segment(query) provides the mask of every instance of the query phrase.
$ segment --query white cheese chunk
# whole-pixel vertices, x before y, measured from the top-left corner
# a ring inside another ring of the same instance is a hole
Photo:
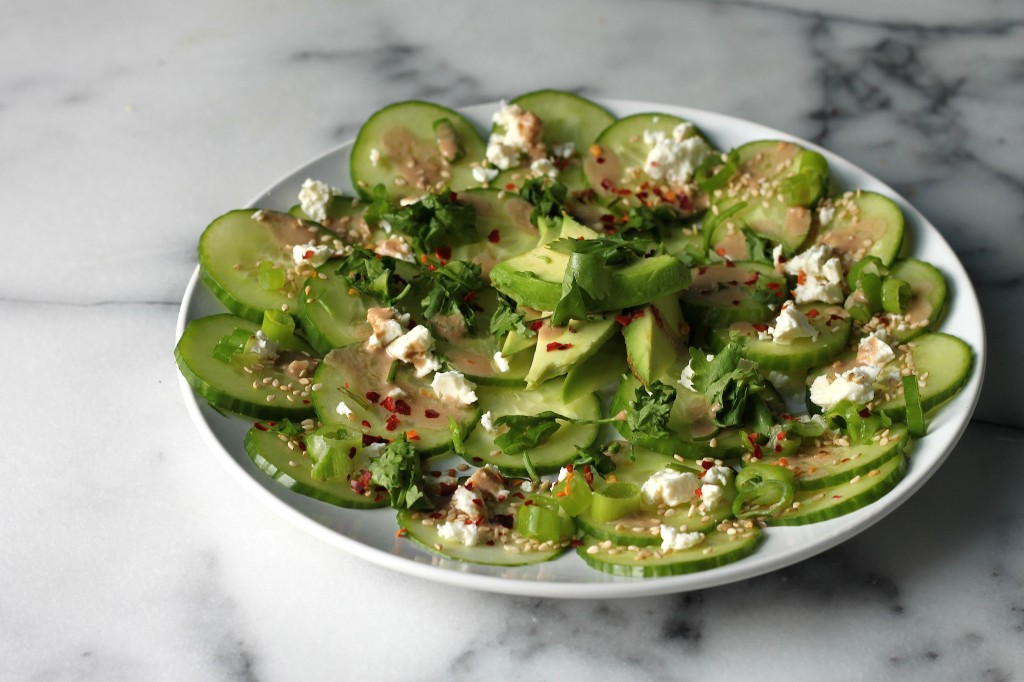
[[[333,194],[340,194],[340,190],[336,190],[325,183],[314,179],[306,179],[301,186],[298,198],[302,211],[314,221],[321,222],[326,221],[326,207],[328,202]]]
[[[254,340],[249,348],[249,352],[255,354],[260,360],[271,361],[277,358],[279,350],[279,345],[268,337],[262,330],[257,330],[254,336]]]
[[[500,372],[505,373],[510,371],[510,365],[507,358],[499,351],[494,354],[493,359],[495,365]]]
[[[867,366],[857,366],[830,379],[827,375],[818,376],[811,385],[810,392],[811,401],[826,411],[841,401],[846,400],[859,404],[866,404],[874,397],[873,382],[878,375],[878,368]]]
[[[478,401],[475,392],[476,384],[465,379],[464,375],[460,372],[453,370],[445,372],[437,372],[434,376],[431,386],[437,397],[444,401],[468,405]]]
[[[468,489],[464,486],[460,486],[454,491],[451,502],[453,508],[465,515],[474,520],[480,519],[484,516],[485,506],[483,499],[477,491]]]
[[[372,330],[371,336],[367,339],[366,346],[368,350],[376,350],[390,344],[404,334],[410,318],[408,314],[403,314],[393,308],[372,307],[367,310],[367,320]]]
[[[667,467],[657,472],[647,479],[641,487],[641,495],[644,503],[649,506],[655,506],[662,504],[671,507],[689,503],[693,498],[701,482],[693,472],[681,472]]]
[[[344,401],[340,401],[337,406],[336,409],[337,414],[347,417],[352,415],[353,413],[351,409]]]
[[[497,176],[499,172],[497,168],[491,168],[480,166],[472,168],[471,173],[474,180],[479,183],[486,184],[494,180]]]
[[[859,364],[870,365],[881,368],[883,367],[895,358],[895,354],[891,347],[877,334],[873,334],[865,337],[859,342],[856,360]]]
[[[444,540],[456,541],[465,546],[475,546],[479,541],[479,530],[476,524],[456,521],[448,521],[436,527],[438,534]]]
[[[644,131],[643,140],[650,148],[644,161],[643,170],[651,179],[665,181],[671,185],[680,186],[690,182],[696,169],[713,151],[688,122],[675,127],[670,137],[662,131]]]
[[[424,325],[418,325],[393,341],[386,347],[385,352],[391,357],[414,366],[416,369],[415,376],[422,377],[440,368],[440,362],[432,353],[434,342],[429,330]]]
[[[842,287],[843,276],[841,262],[833,253],[832,248],[825,244],[818,244],[787,260],[784,265],[784,271],[788,274],[802,278],[802,282],[798,281],[795,291],[795,299],[797,303],[812,302],[841,303],[844,299]]]
[[[660,526],[660,536],[662,540],[661,546],[662,552],[682,551],[701,544],[705,538],[704,534],[700,532],[686,532],[664,524]]]
[[[773,327],[769,329],[775,343],[788,344],[799,338],[809,338],[813,341],[818,337],[818,330],[809,323],[808,319],[791,301],[787,301],[783,305]]]
[[[495,428],[493,420],[493,416],[491,412],[487,411],[482,415],[480,420],[480,424],[488,434],[495,434]]]
[[[334,253],[334,249],[326,245],[319,245],[312,241],[299,245],[293,245],[292,250],[292,257],[296,265],[303,264],[307,264],[313,267],[318,267],[328,260]]]

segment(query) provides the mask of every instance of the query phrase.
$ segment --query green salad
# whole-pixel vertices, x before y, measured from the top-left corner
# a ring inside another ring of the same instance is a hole
[[[371,514],[395,514],[398,535],[453,560],[507,566],[545,562],[571,551],[596,570],[637,578],[696,572],[741,559],[755,551],[767,526],[819,523],[867,505],[889,492],[905,475],[912,442],[927,435],[929,419],[971,376],[974,352],[960,339],[938,331],[949,294],[944,275],[927,262],[906,257],[904,215],[890,197],[835,184],[824,156],[789,140],[755,140],[724,150],[689,121],[656,112],[617,118],[599,105],[569,93],[544,89],[496,105],[490,130],[481,130],[457,112],[430,102],[404,101],[379,110],[363,125],[350,153],[351,196],[313,177],[302,183],[291,211],[236,209],[213,220],[199,240],[200,275],[227,312],[190,321],[174,350],[179,369],[194,390],[220,412],[254,420],[243,445],[254,464],[294,493]]]

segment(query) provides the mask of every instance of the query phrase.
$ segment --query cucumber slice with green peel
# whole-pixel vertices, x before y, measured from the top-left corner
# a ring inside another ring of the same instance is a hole
[[[466,546],[457,541],[442,538],[437,529],[437,524],[423,524],[424,519],[431,520],[428,514],[404,510],[397,513],[397,520],[406,537],[426,549],[451,559],[477,564],[507,566],[518,566],[546,562],[563,554],[570,543],[566,541],[563,545],[548,550],[520,551],[515,543],[497,543],[490,545],[483,543],[470,546]],[[514,549],[504,549],[507,545]]]
[[[356,493],[347,477],[318,480],[311,475],[314,464],[305,450],[304,438],[300,436],[281,439],[281,434],[263,425],[253,426],[246,435],[244,445],[247,454],[257,467],[293,492],[337,506],[358,509],[368,509],[388,506],[388,495],[382,489]],[[288,448],[289,441],[294,444],[302,443],[303,447]]]
[[[867,256],[877,256],[886,266],[891,265],[899,253],[904,237],[904,216],[898,205],[889,198],[877,193],[860,190],[856,192],[848,192],[823,204],[827,210],[834,211],[831,220],[818,227],[813,242],[828,245],[840,256],[845,269]]]
[[[882,432],[888,435],[867,444],[845,446],[828,444],[815,447],[805,440],[797,454],[782,458],[766,453],[759,462],[786,466],[793,471],[800,490],[816,490],[841,484],[857,476],[865,475],[893,457],[900,456],[905,452],[909,442],[909,436],[906,426],[902,424],[895,424]]]
[[[968,344],[956,337],[944,333],[930,332],[917,337],[908,343],[919,382],[924,381],[924,386],[919,389],[922,411],[926,413],[942,404],[957,394],[970,378],[974,362],[974,353]],[[906,412],[906,404],[900,387],[899,394],[881,403],[874,409],[896,420],[904,420]]]
[[[945,310],[947,297],[947,286],[946,279],[938,269],[926,262],[914,259],[908,259],[895,262],[890,270],[890,276],[910,283],[912,295],[909,305],[897,323],[882,325],[888,332],[890,337],[900,342],[905,342],[918,336],[924,332],[937,326]]]
[[[615,117],[601,106],[569,92],[547,89],[524,94],[512,100],[508,104],[518,105],[525,111],[534,113],[543,123],[542,140],[548,151],[548,157],[554,160],[560,168],[557,179],[572,191],[582,190],[587,186],[582,167],[582,160],[586,158],[590,146],[606,128],[615,121]],[[490,185],[504,189],[509,183],[519,187],[530,176],[528,159],[524,167],[503,171]],[[558,157],[551,152],[553,146],[572,143],[574,151],[567,157]]]
[[[494,358],[500,347],[491,336],[462,338],[457,344],[437,340],[437,351],[446,358],[452,368],[464,374],[467,379],[479,385],[513,388],[526,388],[526,378],[532,364],[532,356],[527,353],[518,353],[506,359],[509,366],[508,371],[501,371]]]
[[[776,273],[771,265],[750,261],[730,261],[695,267],[691,270],[692,282],[689,288],[682,293],[681,299],[685,317],[691,324],[709,328],[718,327],[741,321],[758,323],[771,321],[777,313],[770,307],[772,300],[776,304],[786,296],[786,278]],[[769,283],[775,288],[768,288]]]
[[[571,403],[560,402],[561,382],[549,381],[529,391],[481,386],[476,390],[480,412],[491,414],[493,420],[506,415],[537,415],[547,410],[573,419],[592,420],[600,418],[600,402],[596,396],[589,395]],[[575,447],[588,447],[595,441],[599,430],[598,425],[562,423],[558,431],[545,441],[530,449],[528,455],[537,474],[557,473],[560,468],[576,457]],[[501,434],[497,429],[490,433],[479,423],[465,441],[463,459],[476,466],[491,465],[497,467],[504,475],[525,476],[529,474],[521,454],[510,455],[501,451],[494,441]]]
[[[837,485],[815,490],[799,490],[795,493],[792,504],[778,516],[764,517],[768,526],[802,525],[824,521],[855,511],[879,499],[895,487],[906,473],[908,460],[901,453],[886,460],[877,467],[862,475],[855,476],[843,483]]]
[[[452,436],[447,417],[452,417],[465,434],[478,419],[480,412],[475,404],[467,406],[443,401],[436,396],[428,378],[416,377],[410,365],[400,363],[393,382],[386,381],[393,360],[383,352],[368,352],[358,345],[351,345],[328,353],[312,380],[322,388],[312,393],[313,404],[321,421],[326,425],[341,425],[371,436],[389,440],[404,433],[409,437],[410,442],[423,457],[446,451],[451,447]],[[395,410],[388,409],[388,395],[397,388],[405,395],[394,399]],[[339,403],[343,403],[352,414],[345,416],[338,412]]]
[[[471,122],[453,110],[431,103],[419,101],[406,101],[390,105],[374,113],[360,129],[351,151],[350,177],[359,192],[368,192],[381,183],[393,199],[418,195],[446,187],[458,191],[478,185],[472,177],[472,163],[484,158],[485,142]],[[465,155],[458,161],[448,161],[440,147],[434,128],[434,123],[446,118]]]
[[[481,265],[481,275],[486,281],[496,263],[529,251],[537,245],[539,234],[537,229],[530,221],[532,205],[514,195],[489,189],[473,189],[458,192],[459,201],[473,206],[476,211],[476,227],[479,238],[478,242],[453,247],[451,259],[471,261]]]
[[[615,382],[623,373],[629,371],[624,359],[625,355],[624,344],[621,337],[613,335],[598,351],[571,367],[566,375],[562,385],[560,397],[562,402],[570,403],[588,394],[594,394]]]
[[[822,303],[806,303],[795,306],[807,317],[809,322],[818,332],[817,340],[806,337],[798,338],[785,344],[769,340],[760,340],[753,324],[746,322],[735,322],[727,328],[719,328],[712,332],[709,339],[712,349],[717,353],[729,343],[731,334],[739,333],[747,338],[743,353],[745,357],[758,364],[760,369],[787,372],[802,370],[822,364],[840,355],[846,347],[851,329],[851,321],[843,308]]]
[[[297,317],[303,333],[313,347],[323,355],[333,349],[364,341],[371,335],[372,330],[366,319],[367,309],[381,305],[374,299],[360,294],[350,287],[347,280],[336,272],[337,267],[329,264],[318,269],[320,276],[308,278],[305,286],[309,290],[302,293]]]
[[[292,246],[336,238],[315,223],[303,221],[287,214],[264,210],[243,209],[229,212],[215,219],[206,229],[200,239],[198,252],[201,278],[218,299],[232,312],[255,322],[261,322],[265,309],[281,310],[294,314],[298,308],[297,297],[307,274],[297,274],[292,255]],[[269,262],[285,274],[285,285],[278,289],[267,289],[260,285],[259,269],[262,262]],[[253,219],[258,212],[260,219]]]
[[[685,216],[697,213],[706,208],[707,198],[691,183],[669,185],[666,179],[653,179],[643,170],[650,147],[644,140],[645,133],[660,133],[671,139],[677,126],[691,125],[684,139],[699,138],[706,144],[708,153],[715,153],[713,148],[698,129],[682,118],[660,113],[641,113],[619,119],[602,132],[595,142],[595,153],[588,153],[584,160],[584,171],[590,187],[604,200],[617,202],[625,206],[636,206],[642,203],[651,206],[671,206]]]
[[[227,362],[216,358],[214,352],[220,340],[240,328],[254,334],[260,326],[243,318],[228,314],[220,314],[193,320],[187,325],[175,349],[175,358],[180,371],[193,390],[208,401],[214,408],[259,419],[285,419],[300,420],[313,416],[312,397],[308,384],[300,383],[300,378],[287,372],[287,364],[293,361],[316,361],[315,351],[299,338],[294,337],[289,350],[282,350],[277,361],[260,363],[241,353],[233,354]]]
[[[731,535],[722,531],[709,532],[701,543],[689,549],[672,551],[664,554],[653,548],[640,548],[635,551],[584,535],[577,549],[577,554],[592,568],[617,576],[636,578],[671,576],[707,570],[739,560],[751,554],[757,547],[761,538],[761,530],[751,523],[750,527],[738,526],[742,530]]]
[[[779,140],[762,140],[745,144],[733,150],[738,162],[736,172],[724,187],[713,191],[710,200],[719,214],[744,202],[744,206],[726,220],[716,221],[708,243],[722,255],[735,259],[747,258],[747,240],[738,226],[745,225],[756,234],[783,245],[788,252],[796,252],[806,240],[812,228],[812,206],[820,199],[828,185],[829,171],[827,162],[822,155],[792,142]],[[801,190],[794,192],[790,189],[790,183],[798,183]]]

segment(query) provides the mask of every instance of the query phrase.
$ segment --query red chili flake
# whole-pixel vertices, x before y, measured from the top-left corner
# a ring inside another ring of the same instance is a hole
[[[498,229],[493,229],[488,235],[488,240],[492,243],[499,243],[501,239],[500,233]]]
[[[395,401],[395,412],[407,416],[411,415],[411,406],[405,401],[401,399]]]
[[[254,426],[257,430],[264,431],[268,431],[268,428],[258,422],[254,422]]]
[[[707,267],[702,266],[697,268],[698,275],[704,275],[707,271]]]
[[[799,271],[797,279],[798,285],[802,285],[805,284],[806,280],[806,273],[802,270],[800,271]]]
[[[362,420],[361,423],[362,426],[366,428],[370,428],[370,422],[366,420]]]
[[[530,499],[528,499],[524,501],[523,506],[532,506],[535,504],[534,500]]]
[[[770,282],[766,284],[766,287],[771,290],[777,290],[781,287],[780,283],[776,282]]]
[[[778,263],[783,263],[787,262],[788,258],[784,255],[780,254],[777,260]]]
[[[387,442],[383,437],[377,436],[369,434],[362,434],[362,444],[364,447],[372,444],[379,443],[383,443]]]
[[[306,442],[300,441],[297,442],[297,447],[302,451],[306,451],[307,447],[305,443]]]
[[[572,348],[574,344],[556,342],[552,342],[547,344],[546,349],[549,352],[566,350]]]
[[[605,214],[600,217],[600,221],[604,223],[610,223],[614,222],[615,218],[611,215],[609,214]]]
[[[388,396],[379,404],[383,407],[390,412],[396,412],[395,400],[392,396]]]
[[[638,308],[617,316],[614,319],[624,327],[634,320],[644,316],[645,312],[644,308]]]
[[[311,401],[307,399],[305,399],[301,402],[304,404],[308,404],[307,405],[311,403]]]
[[[375,391],[367,391],[365,396],[371,403],[376,404],[380,399],[380,394]]]
[[[437,268],[436,266],[432,264],[428,264],[427,267],[429,271],[433,271],[432,272],[437,270]]]
[[[441,518],[445,515],[439,512],[434,512],[429,515],[430,518],[435,519],[439,519]]]
[[[471,290],[465,295],[463,299],[465,303],[469,303],[475,299],[478,293],[474,290]]]
[[[725,261],[725,266],[728,268],[734,268],[735,266],[735,262],[730,259],[727,258]],[[724,256],[724,249],[722,249],[722,252],[723,253],[719,254]]]
[[[313,257],[314,255],[314,251],[312,250],[307,250],[303,255],[303,259],[308,259]]]
[[[842,499],[842,496],[840,495],[833,495],[832,498],[835,499]]]
[[[419,440],[421,439],[416,430],[408,430],[405,434],[408,440],[412,441],[413,440]]]
[[[403,528],[399,528],[397,532],[396,530],[395,536],[396,538],[400,538],[405,537],[407,533],[407,529]]]
[[[611,190],[613,186],[612,182],[608,178],[604,178],[601,182],[601,187],[606,190]]]
[[[515,191],[517,186],[513,183],[507,183],[505,187],[506,190],[511,191]]]
[[[399,424],[399,420],[396,415],[392,414],[388,418],[385,425],[386,430],[391,431],[395,431]]]
[[[871,411],[867,408],[865,407],[858,412],[858,415],[862,418],[867,418],[871,415]]]
[[[648,198],[649,194],[645,191],[641,191],[636,193],[637,197],[642,200]]]
[[[543,319],[539,319],[531,322],[529,326],[530,329],[535,332],[540,330],[544,323]]]
[[[714,466],[714,462],[709,460],[702,460],[700,464],[702,468],[706,471],[713,467]]]
[[[426,409],[424,412],[426,418],[433,419],[439,417],[439,413],[435,410],[431,409]]]
[[[749,433],[751,434],[747,434],[746,438],[751,444],[755,444],[757,438],[757,434],[755,433]]]
[[[450,260],[452,252],[451,246],[443,246],[435,249],[435,255],[439,258],[444,261]]]
[[[612,227],[608,227],[604,230],[606,234],[613,235],[617,234],[617,230]]]
[[[760,445],[754,444],[753,448],[752,457],[756,459],[762,459],[763,455]]]
[[[702,497],[702,489],[699,488],[695,490],[694,495],[697,497]]]
[[[788,466],[789,462],[787,458],[783,457],[778,459],[778,461],[780,465],[784,466]]]
[[[819,316],[819,311],[816,309],[810,309],[806,314],[807,318],[814,319]]]
[[[786,439],[786,434],[787,433],[780,431],[778,435],[777,436],[777,440],[782,441]]]
[[[840,315],[834,314],[834,313],[830,315],[830,320],[840,320],[844,318]]]
[[[782,452],[783,448],[781,444],[776,444],[774,447],[775,452]]]
[[[768,332],[767,331],[770,325],[762,323],[755,323],[751,325],[753,329],[760,333]]]
[[[739,306],[740,305],[740,301],[738,300],[734,300],[730,303],[735,306]]]
[[[348,453],[348,456],[350,459],[354,459],[357,453],[357,449],[355,447],[351,447]]]
[[[605,158],[603,157],[598,157],[597,156],[596,161],[598,164],[604,164],[605,162]]]

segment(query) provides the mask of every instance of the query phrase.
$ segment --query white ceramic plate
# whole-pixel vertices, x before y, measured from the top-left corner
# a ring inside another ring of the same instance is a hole
[[[641,112],[665,112],[694,122],[722,150],[755,139],[790,139],[824,154],[839,187],[872,190],[893,198],[904,211],[914,256],[930,262],[942,270],[950,284],[950,305],[942,329],[965,340],[975,350],[977,363],[969,383],[932,423],[929,435],[914,446],[907,476],[882,499],[856,512],[818,524],[766,529],[764,541],[752,556],[725,566],[694,574],[654,579],[616,578],[588,568],[573,551],[550,563],[512,568],[473,565],[445,559],[418,548],[410,541],[395,538],[396,525],[393,510],[356,511],[338,508],[291,492],[257,469],[248,458],[241,443],[251,421],[223,417],[198,400],[182,377],[178,377],[190,415],[215,456],[245,488],[305,531],[365,559],[395,570],[450,585],[512,594],[568,598],[603,598],[636,596],[687,591],[729,583],[773,571],[825,551],[871,526],[899,506],[926,482],[952,450],[969,421],[980,392],[985,363],[985,340],[979,303],[965,271],[946,241],[918,211],[881,181],[843,159],[808,142],[758,124],[698,109],[628,101],[599,101],[618,117]],[[348,175],[350,143],[340,146],[292,172],[255,198],[251,206],[286,210],[295,203],[299,187],[306,178],[316,178],[351,193]],[[187,287],[177,323],[178,338],[188,321],[225,310],[200,282],[197,269]],[[468,107],[462,112],[486,131],[496,103]]]

